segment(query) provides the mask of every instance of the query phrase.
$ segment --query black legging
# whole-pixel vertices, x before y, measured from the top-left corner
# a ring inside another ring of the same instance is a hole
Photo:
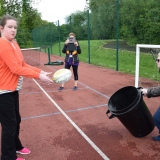
[[[70,69],[71,66],[72,66],[74,76],[74,80],[78,80],[78,65],[66,65],[65,66],[66,69]]]
[[[18,91],[16,91],[12,92],[3,94],[0,94],[0,119],[2,127],[1,144],[2,142],[1,151],[2,151],[1,160],[14,160],[17,158],[16,151],[17,150],[21,150],[23,147],[19,138],[20,125],[21,121],[21,117],[19,111],[19,95]]]

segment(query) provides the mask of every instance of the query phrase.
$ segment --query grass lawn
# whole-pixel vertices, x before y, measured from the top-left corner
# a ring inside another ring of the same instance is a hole
[[[82,40],[84,41],[79,41],[82,51],[83,52],[79,55],[80,61],[82,61],[88,63],[90,62],[92,64],[115,70],[129,74],[135,75],[136,54],[135,52],[131,52],[126,50],[119,50],[118,53],[118,57],[115,49],[110,49],[102,47],[107,43],[107,40],[91,40],[90,43],[90,55],[89,57],[88,48],[88,41],[86,40]],[[140,56],[140,68],[139,73],[140,77],[151,79],[158,81],[160,80],[160,74],[155,62],[153,59],[152,55],[149,53],[141,53]],[[52,54],[58,55],[61,55],[62,57],[66,56],[61,51],[63,47],[64,43],[61,42],[60,47],[60,51],[59,49],[59,45],[58,43],[52,46]]]

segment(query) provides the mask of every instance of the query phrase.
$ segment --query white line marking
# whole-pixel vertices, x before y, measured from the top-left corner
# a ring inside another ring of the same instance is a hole
[[[80,108],[72,110],[67,110],[64,112],[68,113],[80,111],[87,110],[95,108],[104,107],[102,106],[106,106],[109,104],[102,104],[104,105],[93,106],[85,108]],[[53,116],[58,114],[62,114],[59,112],[56,112],[52,113],[46,114],[34,116],[23,118],[22,119],[22,120],[26,120],[31,119],[44,117]]]
[[[97,147],[85,133],[73,122],[70,118],[58,105],[47,93],[38,83],[34,78],[33,80],[44,93],[56,107],[64,116],[74,127],[83,137],[99,154],[104,160],[111,160]]]

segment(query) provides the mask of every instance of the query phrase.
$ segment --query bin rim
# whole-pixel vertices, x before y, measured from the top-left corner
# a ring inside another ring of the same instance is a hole
[[[139,100],[140,97],[141,99],[142,95],[143,94],[139,91],[140,90],[133,86],[126,86],[122,88],[121,88],[114,93],[110,98],[108,102],[108,108],[110,111],[111,112],[116,115],[119,115],[119,112],[121,115],[121,112],[126,111],[129,109],[130,111],[133,107],[133,104],[135,104],[135,102]],[[119,110],[116,109],[116,110],[111,107],[109,106],[111,106],[110,103],[111,100],[113,96],[114,96],[119,92],[124,89],[126,89],[127,88],[132,88],[137,91],[137,95],[134,101],[128,106],[123,109]]]

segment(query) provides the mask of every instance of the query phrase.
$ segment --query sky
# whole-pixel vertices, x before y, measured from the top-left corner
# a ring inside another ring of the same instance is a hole
[[[41,0],[36,6],[37,9],[40,14],[41,12],[42,18],[43,20],[47,20],[48,22],[52,22],[56,23],[59,19],[59,24],[61,25],[65,23],[65,17],[70,15],[71,13],[75,13],[77,11],[83,11],[85,7],[86,1],[87,0]]]

